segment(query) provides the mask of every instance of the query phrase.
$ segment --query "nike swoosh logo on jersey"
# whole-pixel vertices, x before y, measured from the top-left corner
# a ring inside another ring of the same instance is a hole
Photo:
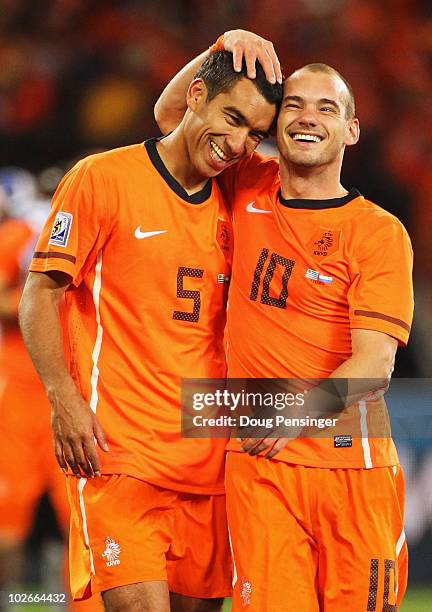
[[[166,230],[162,230],[143,232],[141,230],[141,226],[138,226],[135,231],[135,234],[134,234],[137,239],[142,239],[146,238],[160,234],[166,233],[168,231]]]
[[[273,212],[270,210],[266,210],[255,208],[254,203],[255,205],[255,201],[253,201],[248,204],[247,203],[246,210],[247,212],[264,214]]]

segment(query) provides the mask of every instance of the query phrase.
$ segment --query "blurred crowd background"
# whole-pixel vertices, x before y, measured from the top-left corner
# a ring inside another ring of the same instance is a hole
[[[316,61],[328,63],[338,69],[353,85],[361,127],[361,143],[347,152],[343,176],[345,186],[356,185],[362,193],[399,217],[410,231],[415,253],[416,313],[410,348],[400,351],[395,375],[408,378],[432,377],[432,285],[430,274],[432,259],[432,4],[430,0],[177,0],[142,1],[129,0],[0,0],[0,187],[0,216],[28,218],[34,238],[47,209],[47,202],[63,173],[78,159],[89,152],[137,142],[159,133],[153,117],[153,106],[164,86],[180,67],[211,44],[221,32],[238,27],[249,29],[273,41],[286,75],[303,64]],[[413,437],[399,444],[408,475],[408,503],[407,532],[412,545],[413,581],[432,581],[432,441]],[[16,259],[23,272],[25,248],[21,247]],[[0,268],[0,316],[2,290]]]
[[[414,332],[419,349],[411,359],[417,372],[426,375],[432,370],[431,347],[425,331],[426,320],[432,325],[432,292],[427,273],[432,251],[429,228],[432,224],[432,106],[432,3],[428,0],[239,0],[224,1],[164,0],[157,2],[138,0],[0,0],[0,166],[21,166],[38,174],[53,165],[63,170],[76,158],[89,151],[132,143],[158,133],[153,117],[153,105],[163,87],[180,66],[210,44],[222,31],[240,26],[272,39],[287,74],[304,63],[319,60],[335,66],[353,83],[362,130],[361,143],[346,155],[344,178],[401,218],[411,233],[416,254],[416,275],[422,298],[418,305],[423,318]],[[48,193],[59,176],[55,171],[42,174],[42,189]],[[411,374],[407,365],[403,373]]]

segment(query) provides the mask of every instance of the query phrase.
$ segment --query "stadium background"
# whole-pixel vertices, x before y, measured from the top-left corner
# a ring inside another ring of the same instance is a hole
[[[399,352],[395,375],[407,379],[432,377],[432,283],[430,279],[432,208],[432,10],[431,0],[236,0],[229,1],[165,0],[150,2],[135,0],[0,0],[0,167],[15,166],[31,170],[43,195],[49,195],[62,173],[78,158],[88,152],[135,142],[158,133],[153,117],[153,105],[165,84],[183,64],[209,45],[223,31],[237,27],[254,31],[273,41],[286,73],[310,61],[323,61],[336,67],[350,80],[355,91],[362,132],[360,144],[347,152],[344,169],[344,185],[356,185],[364,194],[398,216],[411,232],[415,254],[416,313],[410,347]],[[410,546],[410,589],[404,610],[427,611],[432,605],[432,545],[432,440],[414,428],[414,434],[401,436],[398,446],[407,474],[407,536]],[[52,550],[55,566],[57,534],[50,509],[44,499],[28,547],[28,581],[36,583],[50,577],[49,562]],[[412,393],[403,405],[408,409],[417,401],[415,380],[403,387]]]

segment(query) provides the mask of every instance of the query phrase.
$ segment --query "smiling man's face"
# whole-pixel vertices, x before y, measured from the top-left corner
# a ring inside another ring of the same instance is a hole
[[[348,106],[350,95],[346,85],[340,77],[330,72],[315,72],[304,68],[297,71],[284,82],[284,97],[278,119],[277,138],[281,157],[290,165],[308,168],[334,164],[339,169],[342,161],[345,146],[358,142],[359,133],[358,120],[349,116]]]
[[[249,78],[242,78],[227,92],[218,94],[211,101],[207,101],[206,88],[200,80],[192,84],[188,94],[188,104],[190,111],[186,125],[187,143],[189,158],[198,174],[204,177],[215,176],[253,151],[262,139],[266,137],[276,113],[276,107],[264,98]]]

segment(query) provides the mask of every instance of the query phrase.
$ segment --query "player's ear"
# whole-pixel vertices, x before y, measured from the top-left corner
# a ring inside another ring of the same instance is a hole
[[[345,140],[345,144],[348,146],[356,144],[358,142],[360,135],[360,131],[359,120],[355,117],[348,121],[347,126],[347,132]]]
[[[202,103],[206,101],[207,97],[207,89],[206,85],[203,80],[198,78],[193,80],[189,85],[186,97],[187,105],[190,110],[194,112],[197,110]]]

